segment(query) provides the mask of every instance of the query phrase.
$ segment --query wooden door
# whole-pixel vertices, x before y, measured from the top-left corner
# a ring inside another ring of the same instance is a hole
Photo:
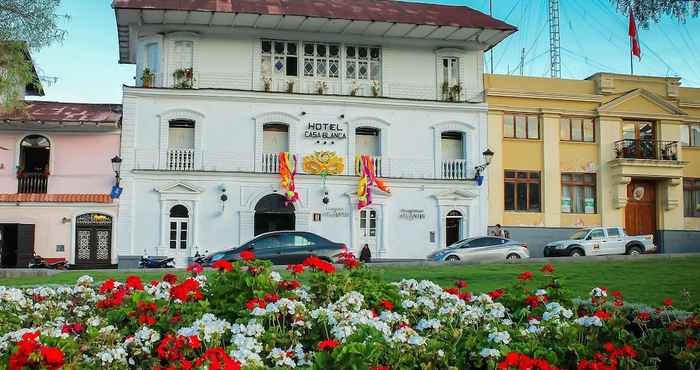
[[[31,224],[19,224],[17,227],[17,262],[16,267],[21,268],[26,268],[33,259],[34,249],[35,225]]]
[[[625,209],[625,230],[630,235],[651,235],[655,234],[657,226],[656,221],[657,217],[656,210],[656,182],[647,181],[634,180],[628,185],[627,192],[627,205]]]

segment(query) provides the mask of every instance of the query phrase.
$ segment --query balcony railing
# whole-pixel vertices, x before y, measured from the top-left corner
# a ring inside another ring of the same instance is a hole
[[[48,181],[48,175],[44,173],[40,172],[30,172],[18,175],[18,193],[24,193],[43,194],[47,193]]]
[[[450,180],[465,180],[470,178],[470,170],[466,160],[462,159],[451,159],[447,160],[442,160],[442,178]]]
[[[382,157],[378,156],[370,156],[370,159],[375,170],[376,176],[381,177],[383,176],[382,171],[382,161],[383,161]],[[357,163],[355,163],[355,169],[354,174],[357,176],[361,175],[360,174],[360,169],[357,165]]]
[[[194,162],[194,149],[169,149],[167,153],[167,169],[173,171],[192,171],[195,169]]]
[[[625,139],[615,142],[615,146],[616,158],[621,159],[641,159],[664,160],[678,160],[678,141],[643,140]]]
[[[264,153],[262,159],[261,172],[266,173],[279,173],[279,168],[280,160],[279,153]]]

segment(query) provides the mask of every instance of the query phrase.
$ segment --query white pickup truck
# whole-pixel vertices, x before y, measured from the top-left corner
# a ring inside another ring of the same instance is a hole
[[[569,239],[553,242],[546,245],[544,249],[544,257],[569,256],[582,256],[622,254],[635,255],[654,252],[657,249],[653,242],[653,235],[637,236],[627,236],[623,228],[617,227],[602,227],[598,228],[589,228],[576,231]]]

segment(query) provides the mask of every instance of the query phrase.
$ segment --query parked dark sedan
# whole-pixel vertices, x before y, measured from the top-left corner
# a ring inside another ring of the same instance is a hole
[[[206,266],[222,259],[232,261],[240,259],[240,253],[247,250],[253,251],[258,259],[270,260],[273,264],[280,265],[301,263],[308,257],[315,256],[332,263],[336,263],[347,250],[346,244],[333,242],[318,235],[309,232],[293,231],[279,231],[262,234],[239,247],[213,253],[205,257],[202,262]]]

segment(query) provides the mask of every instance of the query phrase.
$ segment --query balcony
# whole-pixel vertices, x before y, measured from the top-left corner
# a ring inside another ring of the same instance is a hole
[[[466,160],[462,159],[451,159],[447,160],[443,160],[441,168],[442,168],[442,179],[453,180],[464,180],[471,179],[470,174],[471,170]]]
[[[643,159],[650,160],[673,161],[678,161],[678,141],[643,140],[625,139],[615,142],[615,151],[617,159]]]
[[[378,156],[370,156],[370,159],[375,170],[377,177],[382,177],[382,157]],[[354,175],[357,176],[361,176],[360,169],[356,164],[354,170]]]
[[[48,186],[48,174],[41,172],[26,172],[18,175],[18,193],[41,194],[46,194]]]
[[[167,169],[171,171],[194,171],[195,169],[194,153],[195,153],[194,149],[169,149],[167,152]]]

